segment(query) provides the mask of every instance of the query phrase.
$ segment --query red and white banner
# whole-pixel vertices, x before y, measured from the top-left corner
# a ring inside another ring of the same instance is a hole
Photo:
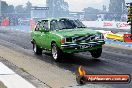
[[[122,29],[130,29],[130,25],[126,22],[122,22],[110,21],[83,21],[83,22],[87,27],[91,27],[104,28],[109,28]]]

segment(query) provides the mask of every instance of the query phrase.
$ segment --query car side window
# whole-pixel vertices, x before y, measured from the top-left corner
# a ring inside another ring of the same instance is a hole
[[[45,21],[43,21],[41,25],[44,29],[45,30],[49,30],[49,25],[47,20]]]
[[[56,20],[52,20],[50,23],[50,29],[53,30],[59,29],[58,25],[58,21]]]
[[[52,21],[51,20],[50,25],[51,30],[55,30],[55,23],[56,22]]]
[[[39,26],[40,28],[40,24],[38,23],[35,28],[35,31],[39,31],[40,30]]]

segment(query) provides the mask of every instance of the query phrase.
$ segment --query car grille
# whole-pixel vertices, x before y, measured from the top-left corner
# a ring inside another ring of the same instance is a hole
[[[95,40],[96,35],[91,35],[87,36],[83,36],[75,37],[72,39],[76,42],[85,42]]]

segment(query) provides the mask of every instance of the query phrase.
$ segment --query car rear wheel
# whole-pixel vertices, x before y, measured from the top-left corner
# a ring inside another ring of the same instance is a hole
[[[95,50],[90,52],[92,56],[92,57],[97,58],[99,58],[101,56],[102,52],[102,48]]]
[[[37,46],[36,43],[33,43],[33,50],[36,55],[42,55],[42,49]]]
[[[57,62],[61,62],[62,60],[62,55],[63,53],[56,44],[57,43],[53,43],[51,47],[52,49],[51,50],[53,59]]]

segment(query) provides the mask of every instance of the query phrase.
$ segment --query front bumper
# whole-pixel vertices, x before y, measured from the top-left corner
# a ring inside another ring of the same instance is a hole
[[[81,52],[94,50],[100,48],[102,48],[102,45],[105,44],[105,41],[100,41],[96,42],[90,42],[86,43],[72,44],[67,44],[61,45],[61,48],[63,52],[70,53]]]

